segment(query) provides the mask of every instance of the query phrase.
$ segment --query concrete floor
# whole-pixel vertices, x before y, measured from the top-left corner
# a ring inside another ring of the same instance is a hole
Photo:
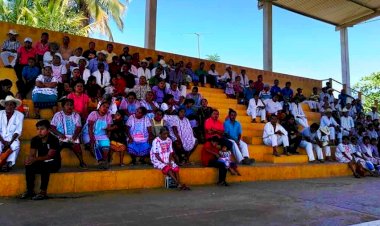
[[[193,187],[191,191],[182,192],[162,189],[125,191],[83,194],[73,194],[52,196],[49,200],[41,201],[20,200],[8,198],[0,198],[0,226],[23,225],[71,225],[147,225],[259,225],[351,225],[380,219],[380,197],[379,192],[380,178],[370,178],[356,179],[348,177],[346,178],[339,178],[304,180],[268,182],[257,182],[233,184],[229,187],[206,186],[200,187]]]

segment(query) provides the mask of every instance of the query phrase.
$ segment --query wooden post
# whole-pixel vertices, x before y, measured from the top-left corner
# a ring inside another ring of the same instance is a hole
[[[358,99],[362,100],[362,92],[360,90],[358,93]]]

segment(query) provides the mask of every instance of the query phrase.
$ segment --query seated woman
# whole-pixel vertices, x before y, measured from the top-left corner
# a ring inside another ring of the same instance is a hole
[[[82,128],[80,115],[73,111],[74,105],[74,101],[71,99],[64,99],[62,102],[62,106],[63,110],[55,114],[51,122],[51,126],[50,128],[51,132],[59,138],[60,144],[60,148],[70,148],[75,154],[79,161],[80,168],[87,169],[87,166],[84,161],[81,147],[79,138]]]
[[[58,81],[58,87],[57,85],[58,93],[58,97],[62,97],[63,89],[63,84],[68,80],[66,76],[67,74],[67,72],[66,65],[62,63],[61,57],[57,54],[53,56],[53,61],[51,65],[52,69],[52,74],[54,78]]]
[[[134,115],[139,107],[141,106],[139,101],[137,100],[136,99],[136,94],[133,92],[129,92],[126,98],[123,98],[120,105],[119,109],[122,110],[124,110],[126,116],[129,117],[132,115]]]
[[[198,125],[197,126],[197,121],[196,119],[198,118],[195,111],[193,106],[194,104],[194,100],[192,99],[186,99],[183,105],[180,109],[182,109],[181,108],[185,110],[185,117],[190,121],[191,127],[195,129]]]
[[[154,116],[151,120],[152,128],[152,134],[154,138],[158,137],[160,132],[160,129],[167,125],[164,114],[163,110],[157,109],[154,114]]]
[[[108,169],[109,167],[108,157],[110,148],[110,140],[108,134],[112,127],[112,116],[109,112],[109,108],[110,104],[104,100],[100,105],[99,110],[91,112],[87,119],[86,125],[84,126],[83,133],[83,140],[85,144],[89,144],[91,148],[94,152],[95,157],[98,162],[98,169]]]
[[[147,93],[151,91],[151,89],[147,82],[146,78],[145,76],[141,76],[139,79],[139,84],[136,84],[131,91],[135,92],[138,100],[141,100],[145,98]]]
[[[39,109],[44,108],[51,108],[53,109],[53,113],[57,112],[57,87],[58,81],[52,75],[52,70],[51,66],[45,66],[44,68],[43,75],[39,75],[36,80],[36,85],[32,92],[32,99],[34,103],[35,118],[39,120],[40,116]]]
[[[198,87],[193,87],[192,90],[192,92],[186,95],[186,99],[192,99],[194,102],[194,107],[197,109],[201,107],[201,101],[203,98],[201,94],[199,93],[198,92]]]
[[[164,99],[164,103],[162,103],[160,108],[166,113],[164,114],[171,115],[176,114],[177,110],[177,107],[176,107],[173,95],[169,94],[167,94]]]
[[[104,90],[96,83],[96,77],[92,76],[90,76],[86,84],[85,89],[86,93],[89,97],[90,98],[88,107],[88,111],[96,110],[98,103],[98,99],[103,95],[102,92],[102,90],[104,94]]]
[[[257,115],[260,116],[261,122],[264,123],[265,123],[266,119],[266,114],[265,105],[261,99],[259,99],[259,95],[256,93],[255,93],[253,98],[249,100],[249,104],[247,110],[247,114],[252,117],[252,123],[256,123],[256,119]]]
[[[16,162],[17,157],[20,150],[20,144],[19,137],[22,132],[24,115],[15,109],[21,105],[21,101],[8,95],[5,99],[0,101],[0,105],[6,109],[0,111],[0,165],[2,172],[7,172],[12,169]]]
[[[349,144],[349,137],[347,136],[343,136],[342,141],[337,147],[335,154],[336,160],[341,163],[347,163],[349,167],[353,173],[354,177],[359,178],[360,178],[360,174],[357,172],[364,171],[366,170],[360,169],[360,170],[357,168],[362,168],[362,164],[356,163],[353,156],[354,152],[353,146]]]
[[[160,129],[160,136],[155,138],[152,143],[152,148],[150,154],[151,161],[154,167],[161,170],[163,174],[169,176],[175,181],[177,185],[180,190],[190,190],[190,188],[180,182],[179,169],[174,160],[172,144],[172,140],[168,137],[170,132],[164,127]]]
[[[220,141],[218,137],[214,136],[209,139],[209,142],[206,142],[203,147],[201,153],[201,161],[203,166],[208,167],[213,167],[218,169],[219,173],[217,185],[225,186],[229,186],[229,185],[226,181],[227,169],[224,163],[219,161],[218,162],[219,154],[219,150],[218,146]]]
[[[162,104],[164,102],[165,92],[166,84],[164,80],[160,80],[158,84],[158,85],[153,87],[152,90],[155,96],[155,101],[160,104]]]
[[[159,108],[159,107],[158,103],[154,101],[154,95],[152,91],[148,91],[146,94],[145,100],[143,100],[140,102],[141,106],[146,108],[147,110],[147,116],[150,120],[151,119],[154,117],[154,112],[158,110]]]
[[[199,132],[198,136],[199,140],[199,143],[204,143],[205,141],[204,126],[205,120],[209,118],[211,116],[212,112],[212,108],[208,106],[208,102],[207,99],[202,99],[201,103],[201,107],[199,108],[197,112],[198,120],[198,128],[200,128],[198,132]]]
[[[79,114],[83,122],[86,118],[87,120],[88,112],[88,107],[90,99],[89,99],[88,95],[84,93],[84,81],[82,80],[78,80],[78,81],[74,83],[74,91],[67,96],[68,99],[72,99],[74,102],[74,111]]]
[[[182,108],[178,111],[178,116],[176,121],[175,119],[175,123],[172,127],[173,130],[172,139],[174,142],[174,150],[175,150],[181,164],[188,164],[190,163],[189,158],[192,153],[195,149],[197,145],[197,140],[194,136],[194,134],[189,120],[185,116],[185,110],[186,109]]]
[[[140,157],[140,162],[145,164],[145,158],[148,157],[149,153],[151,147],[149,143],[153,139],[152,132],[152,128],[151,123],[149,119],[146,115],[147,111],[145,107],[139,107],[136,112],[136,114],[132,115],[128,118],[127,124],[128,148],[128,152],[131,156],[132,160],[132,164],[136,164],[136,157]]]

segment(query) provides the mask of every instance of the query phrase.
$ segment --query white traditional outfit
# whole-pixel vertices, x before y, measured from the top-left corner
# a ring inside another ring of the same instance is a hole
[[[163,140],[159,137],[157,137],[153,140],[152,145],[152,147],[150,151],[150,158],[152,163],[155,169],[156,168],[162,170],[168,165],[171,164],[171,168],[173,168],[173,169],[178,167],[175,163],[175,162],[170,160],[170,156],[173,152],[172,144],[172,140],[169,138],[165,139],[167,140]],[[158,154],[163,162],[159,161],[156,156],[156,154]]]
[[[354,122],[351,116],[346,116],[348,117],[343,116],[340,118],[341,122],[342,134],[344,136],[348,136],[353,130],[355,126],[354,127]]]
[[[336,150],[335,155],[337,161],[341,163],[347,163],[351,162],[353,158],[352,155],[354,152],[351,145],[349,144],[345,144],[341,143],[337,146]],[[343,154],[345,153],[346,155]],[[348,155],[348,159],[347,157]]]
[[[300,125],[305,128],[309,127],[307,119],[305,114],[300,103],[296,104],[297,103],[291,103],[290,108],[291,114],[294,116],[296,123]]]
[[[280,112],[283,108],[280,102],[276,101],[275,103],[273,100],[274,99],[268,99],[264,101],[264,103],[266,107],[266,112],[270,114],[275,114],[276,116],[279,110]]]
[[[301,133],[303,138],[303,139],[300,143],[299,147],[303,148],[305,149],[308,156],[309,161],[313,161],[315,160],[315,156],[313,150],[313,140],[315,143],[315,139],[313,139],[317,132],[314,133],[314,135],[311,131],[310,127],[306,128],[304,128]],[[318,159],[321,160],[323,159],[323,155],[322,150],[321,148],[315,150],[317,154]],[[311,142],[308,141],[304,138],[308,138]]]
[[[275,147],[282,145],[285,147],[288,147],[289,145],[288,133],[281,125],[277,123],[275,126],[275,127],[270,123],[272,122],[269,122],[265,124],[264,128],[263,137],[263,141],[265,145]],[[281,131],[283,134],[284,135],[274,134],[279,131]]]
[[[265,121],[266,119],[266,113],[265,106],[262,100],[260,99],[259,99],[256,101],[253,97],[251,100],[250,98],[249,104],[247,110],[247,114],[253,118],[251,119],[256,119],[257,115],[260,116],[261,121]]]
[[[340,125],[335,121],[336,120],[332,117],[322,116],[320,122],[320,126],[323,127],[329,127],[330,131],[330,139],[332,140],[336,140],[336,134],[338,139],[341,143],[342,137],[342,133],[338,132],[337,134],[336,131],[336,127]]]
[[[105,70],[102,74],[99,70],[98,70],[91,74],[95,77],[96,77],[96,83],[103,88],[109,86],[110,84],[111,79],[110,74],[109,72]]]
[[[20,112],[16,110],[14,112],[9,121],[7,119],[6,112],[7,111],[4,110],[0,111],[0,134],[2,138],[6,141],[11,141],[13,134],[17,133],[20,136],[22,132],[24,115]],[[7,160],[7,162],[11,162],[11,166],[15,165],[18,154],[20,150],[20,142],[18,138],[10,145],[11,150],[13,151],[9,156]],[[0,141],[0,152],[2,152],[4,147],[4,146]]]

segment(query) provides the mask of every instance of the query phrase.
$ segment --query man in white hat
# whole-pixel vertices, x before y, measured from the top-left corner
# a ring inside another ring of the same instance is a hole
[[[151,71],[147,67],[149,63],[146,59],[144,59],[140,61],[140,67],[138,69],[137,74],[136,83],[138,83],[139,79],[141,76],[145,76],[148,81],[152,76],[151,75]]]
[[[151,77],[154,77],[156,74],[157,67],[158,68],[162,69],[160,70],[161,72],[159,76],[161,79],[166,80],[167,76],[166,69],[167,66],[164,60],[162,59],[158,62],[157,66],[152,69],[151,73]]]
[[[107,61],[106,63],[107,51],[103,50],[97,52],[97,57],[93,59],[92,58],[89,62],[88,70],[89,69],[91,73],[93,73],[98,70],[98,65],[99,63],[103,63],[106,71],[109,71],[109,67]]]
[[[349,117],[349,112],[347,108],[343,108],[342,112],[341,110],[342,116],[340,119],[341,121],[342,135],[344,136],[348,136],[353,132],[354,126],[354,122],[352,117],[350,115]]]
[[[314,152],[313,154],[312,150],[313,150],[317,153],[317,157],[319,162],[323,163],[324,159],[323,152],[325,152],[326,160],[331,161],[332,161],[331,156],[331,150],[329,145],[328,144],[329,139],[328,135],[330,134],[329,128],[327,127],[319,127],[319,125],[315,123],[308,128],[305,128],[302,132],[303,139],[300,144],[300,147],[302,147],[306,149],[309,159],[310,162],[315,162]],[[312,145],[312,149],[310,149],[310,147],[309,143],[313,144]]]
[[[17,39],[18,34],[15,30],[11,29],[10,31],[9,29],[8,36],[9,38],[3,42],[1,53],[1,58],[3,63],[5,67],[9,68],[13,68],[15,66],[17,58],[17,51],[21,45],[19,41]],[[9,57],[12,57],[12,61],[10,63],[9,61]]]
[[[328,127],[330,131],[330,140],[332,144],[336,144],[335,143],[336,136],[338,139],[340,144],[341,142],[342,137],[340,125],[338,124],[332,116],[332,109],[328,108],[325,112],[325,115],[321,117],[320,122],[320,126],[323,127]]]
[[[11,152],[9,156],[7,157],[5,165],[1,166],[3,171],[8,171],[15,165],[16,161],[20,148],[20,143],[19,139],[18,139],[22,132],[22,130],[24,115],[15,109],[21,105],[21,100],[17,99],[12,96],[7,96],[5,99],[0,101],[1,106],[5,107],[5,110],[0,111],[0,150],[1,154],[0,159],[4,156],[6,151],[10,148]]]

